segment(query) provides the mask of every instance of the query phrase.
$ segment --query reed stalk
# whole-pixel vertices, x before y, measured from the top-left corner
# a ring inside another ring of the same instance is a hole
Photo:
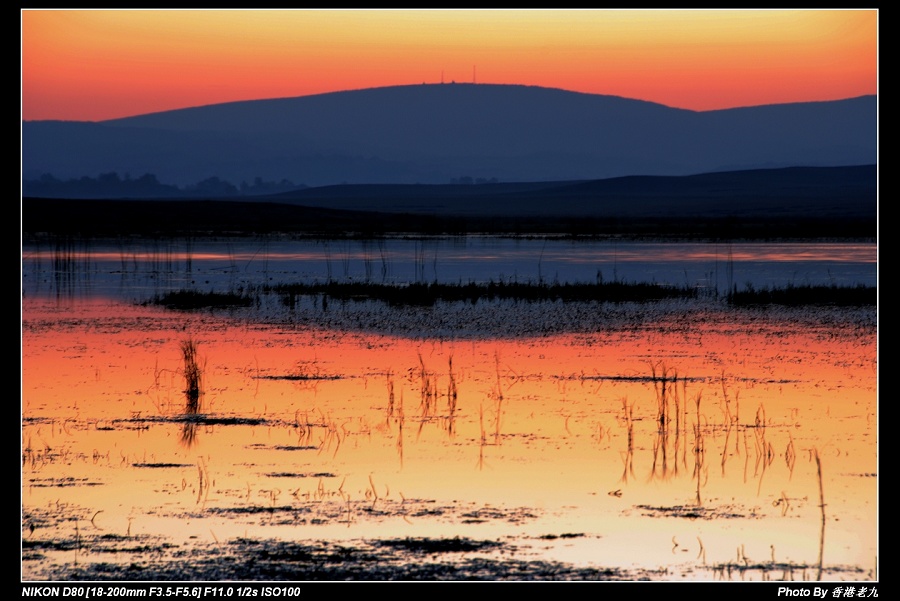
[[[388,370],[386,375],[387,379],[388,399],[388,405],[386,413],[386,418],[389,422],[390,418],[393,416],[395,407],[395,400],[394,383],[391,370]]]
[[[202,371],[199,365],[197,345],[193,339],[189,338],[181,342],[181,349],[183,357],[184,368],[186,407],[186,413],[193,415],[198,413],[201,407],[202,383]]]
[[[818,562],[818,572],[817,579],[821,580],[823,568],[824,550],[824,542],[826,519],[823,480],[821,460],[817,449],[814,449],[814,457],[816,461],[820,503],[821,519],[820,538]]]

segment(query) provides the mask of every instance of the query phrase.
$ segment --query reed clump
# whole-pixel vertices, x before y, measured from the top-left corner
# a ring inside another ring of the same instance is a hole
[[[431,377],[425,365],[421,352],[418,355],[420,371],[420,379],[421,383],[420,390],[420,406],[423,419],[433,416],[437,407],[438,391],[436,377]]]
[[[324,283],[302,283],[282,284],[267,289],[282,295],[286,305],[296,303],[297,295],[324,296],[340,300],[361,301],[375,300],[385,302],[392,306],[432,306],[438,301],[476,303],[481,300],[512,300],[530,302],[550,301],[575,302],[597,301],[606,302],[650,302],[673,298],[694,298],[698,295],[694,288],[635,282],[559,283],[490,281],[486,283],[430,283],[419,281],[407,284],[390,284],[370,282],[339,282],[330,280]]]
[[[147,305],[151,304],[163,306],[169,309],[185,311],[204,309],[247,307],[255,306],[257,299],[248,291],[216,292],[203,292],[192,290],[178,290],[159,295],[143,304]]]
[[[197,344],[193,339],[189,338],[181,342],[181,351],[183,356],[184,368],[186,407],[186,413],[191,414],[196,414],[200,411],[202,391],[202,372],[199,362]]]
[[[854,306],[873,306],[877,304],[878,294],[877,287],[860,284],[855,286],[821,285],[799,285],[789,284],[782,288],[756,288],[749,284],[742,290],[733,289],[727,296],[728,303],[734,306],[769,305],[773,304],[787,306],[802,306],[819,305],[849,307]]]
[[[696,480],[696,496],[695,501],[697,506],[702,506],[701,489],[701,478],[704,466],[706,449],[702,428],[701,429],[700,409],[702,398],[702,393],[698,392],[695,398],[696,412],[696,422],[694,425],[694,445],[693,452],[695,461],[694,465],[693,476]]]
[[[651,379],[656,393],[657,401],[657,418],[659,425],[660,431],[667,431],[669,422],[671,418],[670,413],[672,401],[675,405],[676,420],[679,412],[679,401],[677,392],[678,374],[676,369],[672,368],[667,368],[663,362],[654,363],[650,361],[651,375]]]

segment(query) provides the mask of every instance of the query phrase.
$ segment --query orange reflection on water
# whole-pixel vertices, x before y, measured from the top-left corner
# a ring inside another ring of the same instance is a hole
[[[26,300],[23,311],[23,509],[34,521],[61,499],[79,524],[117,533],[163,535],[176,540],[258,536],[290,539],[425,536],[517,537],[526,541],[569,532],[586,535],[571,545],[547,545],[546,557],[588,565],[699,566],[698,540],[710,565],[733,560],[736,546],[750,557],[768,557],[776,549],[779,561],[814,564],[822,547],[817,452],[823,465],[823,487],[829,514],[826,561],[872,569],[877,550],[877,360],[874,328],[834,315],[806,317],[710,308],[645,320],[589,334],[558,334],[532,338],[441,341],[260,323],[202,313],[182,314],[102,302],[56,307]],[[181,346],[186,339],[195,342],[202,389],[196,412],[188,407],[185,361]],[[273,515],[250,513],[253,507],[270,507]],[[673,553],[673,539],[692,553]]]

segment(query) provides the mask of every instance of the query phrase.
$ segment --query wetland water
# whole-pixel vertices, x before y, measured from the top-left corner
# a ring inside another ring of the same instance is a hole
[[[876,284],[875,244],[693,244],[589,243],[485,238],[368,241],[190,241],[40,244],[22,248],[22,577],[26,580],[290,580],[346,579],[876,580],[878,559],[878,466],[877,319],[875,307],[731,308],[714,294],[729,285]],[[379,281],[593,281],[598,278],[683,283],[710,291],[696,300],[636,304],[488,301],[399,308],[377,303],[306,298],[287,306],[273,294],[259,293],[252,306],[179,312],[141,303],[168,290],[224,291],[328,278]],[[189,375],[194,373],[198,394],[191,403]],[[187,341],[197,353],[186,358]]]

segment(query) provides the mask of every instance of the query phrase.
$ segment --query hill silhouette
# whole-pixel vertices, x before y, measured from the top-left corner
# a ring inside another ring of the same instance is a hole
[[[477,84],[426,84],[340,92],[293,98],[245,101],[176,110],[100,122],[23,122],[23,176],[32,180],[47,172],[61,179],[110,172],[155,174],[161,181],[180,186],[214,176],[233,182],[284,179],[312,186],[346,183],[446,183],[459,178],[485,178],[508,182],[597,179],[633,175],[684,175],[714,171],[795,166],[829,166],[875,164],[877,153],[877,100],[874,95],[832,102],[799,103],[695,112],[632,99],[528,86]]]
[[[322,208],[419,214],[471,215],[501,217],[532,217],[675,218],[701,219],[716,216],[745,217],[780,215],[801,220],[815,214],[822,216],[875,217],[877,210],[877,169],[875,165],[825,168],[801,167],[708,173],[688,176],[634,176],[575,182],[540,182],[469,185],[343,185],[304,189],[265,197],[269,200]]]
[[[713,173],[690,176],[641,176],[577,182],[543,182],[467,185],[348,185],[321,187],[262,197],[255,201],[209,198],[205,200],[84,200],[24,198],[22,229],[26,235],[55,234],[95,236],[150,235],[250,235],[274,233],[333,236],[374,236],[401,233],[430,234],[498,233],[726,239],[743,238],[876,238],[878,210],[877,166],[774,169]]]

